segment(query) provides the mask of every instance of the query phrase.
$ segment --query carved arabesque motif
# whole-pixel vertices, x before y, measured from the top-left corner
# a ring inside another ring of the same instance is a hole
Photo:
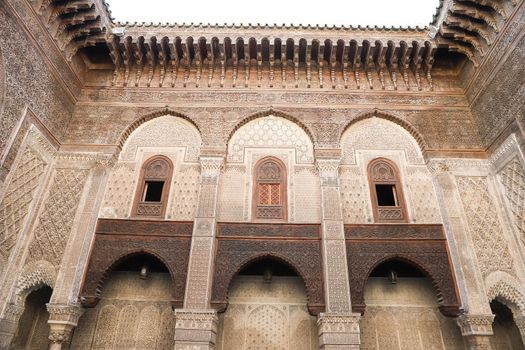
[[[366,186],[365,179],[359,167],[355,166],[349,167],[345,166],[341,168],[340,179],[341,199],[343,210],[343,217],[344,223],[353,224],[365,223],[370,220],[368,211],[369,199]]]
[[[54,76],[24,32],[20,30],[18,25],[3,7],[0,13],[0,45],[2,52],[5,77],[0,80],[5,81],[5,89],[0,89],[0,101],[5,95],[3,105],[0,109],[0,160],[7,151],[8,141],[20,118],[23,114],[24,107],[29,105],[33,110],[38,111],[38,117],[44,123],[51,133],[60,139],[72,114],[74,106],[69,97],[70,92],[66,91]]]
[[[343,155],[342,164],[356,164],[355,152],[358,150],[376,150],[380,149],[389,150],[404,150],[409,164],[424,164],[423,158],[418,144],[414,138],[405,130],[400,126],[390,121],[376,117],[372,117],[355,123],[346,130],[341,139],[341,146],[343,150]]]
[[[139,147],[186,147],[184,160],[189,161],[197,161],[200,149],[201,139],[199,132],[191,123],[181,118],[168,115],[153,119],[144,123],[134,131],[126,141],[120,154],[120,160],[135,160],[137,151]]]
[[[525,172],[521,163],[517,157],[514,157],[499,173],[499,177],[505,189],[505,194],[510,204],[511,210],[514,215],[514,223],[520,235],[520,239],[525,242]]]
[[[88,174],[88,170],[69,169],[59,169],[56,173],[47,198],[44,204],[44,208],[41,213],[37,227],[35,228],[33,240],[29,248],[29,259],[34,260],[47,260],[56,266],[60,264],[73,224],[75,216],[80,199]]]
[[[295,149],[296,163],[313,163],[313,145],[311,140],[304,130],[299,126],[292,122],[284,118],[270,115],[265,117],[258,118],[247,123],[238,129],[233,135],[228,143],[228,162],[244,162],[245,148],[291,148]]]
[[[482,274],[486,277],[490,272],[499,270],[513,273],[513,260],[506,242],[503,229],[497,213],[497,209],[489,192],[487,178],[480,176],[457,176],[456,181],[474,245],[475,250]]]
[[[10,182],[4,193],[0,206],[0,254],[6,257],[9,255],[16,242],[21,231],[31,203],[40,180],[44,172],[46,164],[41,157],[28,146],[24,151],[13,174]]]
[[[419,224],[429,224],[440,223],[442,222],[436,194],[434,188],[430,174],[426,167],[427,166],[410,166],[405,168],[406,170],[406,178],[404,182],[406,187],[409,201],[414,216],[413,221]]]

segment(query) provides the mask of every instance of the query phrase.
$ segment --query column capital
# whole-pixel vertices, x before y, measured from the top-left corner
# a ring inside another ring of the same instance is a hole
[[[492,324],[494,319],[494,315],[490,314],[480,314],[476,315],[470,314],[460,315],[457,319],[457,323],[460,328],[461,332],[463,336],[480,335],[493,335]]]
[[[83,313],[83,308],[78,304],[61,304],[47,303],[46,307],[49,314],[49,319],[48,323],[51,324],[55,323],[58,324],[64,324],[73,326],[76,326],[80,317]]]
[[[183,350],[190,349],[214,349],[216,341],[218,319],[216,311],[207,309],[203,310],[177,309],[174,311],[175,317],[175,348]]]
[[[361,316],[359,313],[320,313],[317,321],[319,338],[320,349],[353,349],[358,350],[360,343],[360,328],[359,324]]]

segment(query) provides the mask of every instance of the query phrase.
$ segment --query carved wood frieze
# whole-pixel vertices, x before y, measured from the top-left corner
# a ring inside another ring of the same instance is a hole
[[[220,311],[224,311],[228,304],[228,290],[233,277],[250,263],[266,257],[272,257],[290,266],[302,279],[305,284],[308,300],[307,306],[311,314],[316,315],[324,310],[323,275],[322,269],[321,246],[320,240],[264,239],[241,239],[219,238],[217,242],[211,304]]]
[[[184,295],[189,257],[193,223],[163,221],[104,219],[99,219],[90,258],[85,276],[81,294],[81,302],[84,307],[95,307],[103,290],[103,285],[111,270],[121,261],[127,257],[137,254],[146,253],[155,257],[165,264],[170,273],[173,284],[173,306],[182,307]]]
[[[217,230],[217,237],[262,237],[266,238],[275,237],[298,238],[309,238],[320,239],[320,224],[299,224],[263,223],[258,224],[238,223],[218,223]]]
[[[384,262],[395,259],[405,261],[413,265],[427,275],[435,286],[439,307],[442,313],[447,316],[458,316],[460,302],[446,241],[443,232],[442,225],[435,225],[385,224],[383,225],[346,225],[345,230],[348,266],[349,270],[352,305],[353,311],[364,313],[366,308],[364,297],[364,291],[368,278],[375,267]]]

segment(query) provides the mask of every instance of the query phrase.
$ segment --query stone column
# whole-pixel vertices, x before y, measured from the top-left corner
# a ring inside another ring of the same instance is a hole
[[[337,349],[359,349],[360,339],[359,320],[360,314],[352,313],[351,306],[348,269],[346,253],[346,247],[338,175],[340,160],[339,151],[336,157],[327,157],[318,150],[316,155],[321,184],[322,228],[322,247],[324,278],[324,287],[326,306],[326,312],[319,315],[318,326],[320,349],[328,350]]]
[[[460,328],[462,336],[466,339],[468,350],[492,350],[490,339],[493,335],[492,323],[494,319],[494,315],[479,315],[465,314],[457,317],[457,322]]]
[[[67,305],[51,304],[47,304],[47,309],[49,313],[49,318],[48,323],[50,327],[49,339],[50,341],[50,350],[61,350],[63,345],[69,342],[72,331],[77,324],[83,310],[79,304]]]
[[[9,349],[11,343],[14,337],[14,335],[17,329],[19,320],[24,310],[23,305],[19,305],[14,303],[10,303],[6,305],[4,313],[4,317],[0,319],[0,349]]]
[[[214,349],[216,340],[218,318],[215,310],[210,309],[211,293],[216,223],[216,212],[219,177],[225,158],[221,156],[201,156],[200,160],[201,166],[201,174],[199,200],[194,225],[184,303],[184,309],[175,310],[175,350],[201,350]]]

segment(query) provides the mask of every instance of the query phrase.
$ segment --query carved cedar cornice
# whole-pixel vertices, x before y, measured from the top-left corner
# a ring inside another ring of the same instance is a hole
[[[500,1],[492,0],[456,0],[452,1],[446,1],[446,5],[443,6],[442,13],[436,24],[439,30],[436,40],[437,47],[443,47],[454,52],[458,52],[464,55],[477,67],[482,63],[483,58],[497,39],[502,28],[504,28],[512,14],[519,4],[519,1],[513,0],[504,0]]]
[[[410,90],[413,84],[420,90],[433,90],[432,69],[436,47],[424,34],[416,31],[397,32],[353,30],[334,30],[329,32],[314,29],[303,32],[279,31],[272,28],[250,32],[217,27],[184,28],[178,27],[121,27],[118,35],[108,37],[110,55],[115,66],[112,84],[119,86],[173,87],[177,84],[183,87],[212,87],[228,88],[240,86],[265,87],[298,87],[341,88],[373,89],[375,85],[385,90],[387,85],[396,89]]]

